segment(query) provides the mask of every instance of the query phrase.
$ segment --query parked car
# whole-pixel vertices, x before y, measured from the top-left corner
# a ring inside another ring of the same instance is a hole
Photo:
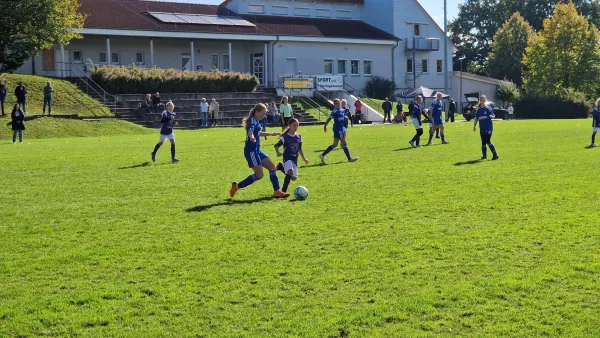
[[[472,120],[475,115],[475,106],[479,101],[479,93],[466,93],[465,97],[468,103],[463,110],[463,117],[468,121]],[[488,105],[493,109],[496,118],[501,119],[505,119],[507,112],[507,110],[499,106],[491,101],[487,101]]]

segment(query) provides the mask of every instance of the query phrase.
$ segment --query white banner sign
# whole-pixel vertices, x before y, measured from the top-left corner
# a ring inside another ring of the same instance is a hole
[[[316,77],[317,85],[317,90],[328,90],[332,91],[339,90],[344,90],[344,79],[342,75],[320,75]]]

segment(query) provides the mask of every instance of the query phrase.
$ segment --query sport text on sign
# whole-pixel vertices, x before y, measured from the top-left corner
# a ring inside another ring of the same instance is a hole
[[[320,75],[316,77],[317,85],[317,90],[344,90],[344,79],[342,75]]]

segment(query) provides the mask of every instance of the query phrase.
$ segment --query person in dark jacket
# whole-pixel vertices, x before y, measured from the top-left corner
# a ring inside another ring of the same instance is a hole
[[[447,123],[450,119],[451,122],[455,122],[456,104],[454,100],[450,100],[450,102],[448,112],[446,116],[446,121]]]
[[[406,118],[403,114],[403,106],[401,102],[397,102],[396,111],[397,109],[397,117],[399,117],[394,119],[397,120],[399,118],[406,122]]]
[[[160,112],[161,114],[161,101],[160,94],[158,91],[156,94],[152,96],[152,102],[154,109],[155,113],[159,114]]]
[[[392,104],[387,97],[384,102],[382,104],[382,108],[384,112],[384,116],[383,123],[385,123],[387,117],[389,123],[391,123],[391,111],[393,108]]]
[[[2,116],[5,116],[5,110],[4,106],[7,93],[6,88],[6,86],[4,85],[2,80],[0,78],[0,103]]]
[[[23,141],[23,131],[25,130],[24,117],[24,112],[20,109],[20,105],[16,103],[11,114],[13,135],[13,144],[16,144],[16,138],[18,133],[19,137],[19,140],[22,145]]]
[[[14,92],[15,96],[17,100],[17,104],[19,104],[25,114],[27,112],[26,107],[26,97],[27,91],[23,84],[23,82],[19,82],[19,86],[17,86]]]
[[[50,117],[52,110],[52,101],[53,87],[52,87],[50,82],[48,81],[46,86],[44,88],[44,97],[43,112],[42,116],[45,115],[46,109],[47,106],[48,108],[48,114]]]

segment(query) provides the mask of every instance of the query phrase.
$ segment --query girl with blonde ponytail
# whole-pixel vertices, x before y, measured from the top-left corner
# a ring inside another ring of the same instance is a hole
[[[244,151],[244,155],[248,163],[248,166],[253,169],[254,173],[239,183],[233,181],[230,192],[230,197],[233,198],[238,190],[246,187],[263,178],[264,176],[264,171],[263,167],[267,169],[274,189],[274,197],[279,198],[284,198],[289,197],[289,194],[285,193],[280,190],[280,186],[275,165],[260,148],[260,136],[280,136],[280,133],[267,133],[262,131],[262,126],[261,122],[265,117],[267,109],[265,105],[259,103],[251,110],[248,117],[242,120],[243,125],[246,131],[246,139]]]

